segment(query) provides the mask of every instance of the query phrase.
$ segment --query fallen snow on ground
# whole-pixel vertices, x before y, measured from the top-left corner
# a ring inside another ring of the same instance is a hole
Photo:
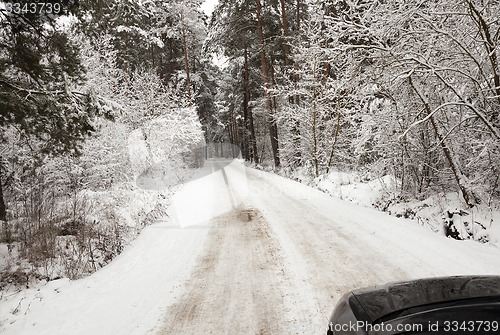
[[[381,178],[377,178],[369,181],[363,182],[353,173],[339,172],[333,172],[320,178],[315,179],[315,183],[319,189],[325,191],[334,196],[347,201],[365,206],[370,207],[375,203],[386,197],[393,192],[396,183],[393,177],[387,175]]]
[[[198,216],[197,226],[193,225],[193,229],[180,229],[180,226],[189,226],[189,222],[184,221],[186,212],[196,212],[197,208],[193,200],[202,193],[207,200],[216,199],[225,188],[224,183],[220,183],[222,172],[212,173],[213,169],[209,166],[199,172],[195,181],[202,184],[199,189],[191,189],[189,184],[179,189],[176,195],[191,194],[181,203],[174,197],[170,215],[171,219],[145,228],[137,239],[109,265],[84,279],[73,281],[67,279],[55,280],[46,285],[3,297],[0,306],[0,332],[7,334],[121,334],[144,334],[151,333],[162,317],[166,307],[178,293],[180,287],[189,274],[203,245],[207,232],[206,226],[211,217],[212,213],[205,211],[205,216]],[[131,208],[143,208],[145,199],[153,200],[158,191],[140,191],[140,197],[130,204]],[[127,221],[131,220],[125,213],[123,219]]]
[[[388,175],[370,180],[365,181],[355,173],[334,171],[326,175],[316,178],[312,181],[304,180],[326,193],[338,198],[367,207],[374,207],[396,217],[402,217],[412,219],[417,223],[443,236],[445,235],[445,224],[452,222],[455,227],[457,237],[461,239],[470,239],[500,246],[500,204],[483,202],[472,209],[467,208],[458,192],[441,193],[420,201],[414,200],[406,201],[395,196],[400,193],[394,177]]]
[[[446,239],[408,220],[346,202],[296,182],[271,174],[243,167],[240,161],[208,161],[198,178],[183,186],[174,198],[167,220],[149,227],[119,256],[112,263],[91,276],[77,281],[57,280],[37,289],[31,289],[3,298],[0,306],[1,334],[95,334],[205,334],[238,333],[239,328],[266,333],[272,330],[277,334],[323,334],[329,314],[341,294],[350,289],[393,281],[434,276],[469,274],[500,274],[500,249],[490,245]]]

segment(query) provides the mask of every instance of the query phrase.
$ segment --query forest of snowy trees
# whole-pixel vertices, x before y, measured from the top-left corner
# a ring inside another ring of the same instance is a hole
[[[225,115],[232,141],[240,143],[246,159],[256,162],[272,158],[276,166],[288,170],[306,167],[309,173],[318,176],[332,169],[349,170],[368,169],[376,175],[392,174],[399,180],[401,191],[416,197],[423,197],[437,191],[458,189],[469,207],[499,195],[500,75],[498,63],[499,21],[500,5],[494,1],[300,1],[221,1],[212,19],[207,46],[210,50],[221,52],[228,58],[232,82],[225,81]]]
[[[202,112],[213,113],[216,83],[215,68],[203,55],[202,49],[206,33],[206,16],[200,11],[200,1],[141,2],[116,0],[112,1],[63,1],[61,13],[18,11],[7,2],[0,3],[0,202],[1,240],[14,258],[2,273],[1,283],[27,280],[31,277],[50,279],[62,276],[77,278],[105,265],[122,250],[124,245],[140,228],[163,214],[168,203],[168,190],[152,193],[137,187],[133,182],[144,173],[166,173],[201,166],[199,150],[203,145],[204,138],[201,120],[205,118]],[[177,173],[167,181],[173,185],[182,181],[183,176]],[[20,267],[17,258],[24,261]]]
[[[390,175],[396,179],[400,196],[409,199],[422,199],[441,192],[458,192],[467,209],[481,204],[498,205],[500,165],[500,2],[491,0],[423,1],[392,0],[220,0],[210,19],[201,9],[202,0],[173,0],[45,1],[61,5],[60,13],[22,8],[29,1],[0,1],[0,201],[1,241],[22,262],[2,273],[1,282],[29,280],[30,276],[49,279],[64,275],[74,279],[98,269],[120,253],[134,224],[141,227],[164,212],[169,194],[148,192],[134,183],[139,175],[160,168],[162,174],[201,166],[200,149],[208,142],[230,142],[239,146],[244,160],[259,166],[267,166],[292,178],[298,171],[314,178],[336,171],[361,171],[374,178]],[[125,215],[121,209],[133,203],[135,207]],[[214,55],[225,63],[219,68],[213,62]]]

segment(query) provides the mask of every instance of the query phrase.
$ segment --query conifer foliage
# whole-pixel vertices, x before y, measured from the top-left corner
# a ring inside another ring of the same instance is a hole
[[[191,170],[204,164],[200,150],[206,141],[201,122],[210,120],[214,104],[213,100],[215,69],[201,52],[206,33],[205,17],[198,1],[179,1],[175,2],[126,0],[122,1],[46,1],[54,6],[32,9],[27,1],[0,1],[0,219],[1,223],[0,242],[6,243],[13,259],[0,277],[0,286],[22,273],[21,278],[51,279],[62,276],[77,278],[87,274],[106,264],[118,254],[139,229],[164,215],[172,187],[188,178]]]

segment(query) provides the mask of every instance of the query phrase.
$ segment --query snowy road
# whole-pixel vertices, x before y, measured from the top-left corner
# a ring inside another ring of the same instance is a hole
[[[282,314],[277,312],[284,308],[283,297],[285,293],[281,282],[285,280],[281,265],[276,258],[278,251],[274,241],[270,236],[269,228],[259,213],[251,209],[233,210],[215,219],[212,223],[205,251],[199,261],[191,278],[188,282],[186,293],[167,311],[166,324],[160,334],[282,334],[285,322]]]
[[[381,213],[351,205],[280,177],[231,164],[222,169],[228,198],[240,198],[236,205],[233,200],[230,212],[214,218],[211,222],[209,235],[191,278],[186,285],[184,293],[167,311],[164,326],[159,334],[324,334],[328,317],[335,303],[343,292],[356,288],[407,279],[444,275],[478,273],[487,274],[500,273],[498,249],[474,245],[465,245],[465,250],[459,250],[458,242],[446,240],[408,222],[388,217]],[[482,252],[483,260],[477,262],[477,256],[469,248]],[[219,162],[210,162],[216,170],[222,167]]]
[[[171,220],[147,228],[116,260],[90,277],[72,282],[65,280],[55,281],[40,290],[29,290],[10,299],[10,304],[0,307],[16,312],[9,321],[0,325],[1,334],[138,334],[178,335],[217,334],[325,334],[326,323],[334,305],[343,292],[360,287],[407,279],[446,275],[473,274],[500,274],[500,250],[496,247],[446,239],[411,222],[332,198],[320,192],[278,176],[244,167],[240,162],[207,161],[205,168],[196,179],[184,186],[173,199]]]

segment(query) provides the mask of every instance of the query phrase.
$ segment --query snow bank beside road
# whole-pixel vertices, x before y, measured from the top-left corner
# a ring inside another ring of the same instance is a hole
[[[388,175],[368,181],[363,180],[355,173],[350,173],[334,171],[326,175],[321,176],[312,180],[301,178],[301,182],[308,184],[334,197],[367,207],[375,208],[393,216],[411,219],[420,225],[443,236],[451,236],[460,240],[473,240],[491,244],[495,246],[500,246],[500,206],[493,201],[488,205],[485,201],[471,210],[464,204],[458,191],[437,194],[423,200],[407,200],[400,196],[400,191],[394,177]]]
[[[51,282],[40,289],[30,289],[10,297],[7,302],[2,302],[1,310],[2,326],[2,334],[44,335],[69,334],[76,335],[101,334],[112,335],[152,333],[156,324],[163,314],[167,305],[172,302],[190,271],[203,244],[207,230],[170,229],[166,224],[156,224],[144,229],[140,236],[120,255],[109,265],[89,277],[75,281],[64,279]]]
[[[169,211],[170,220],[146,227],[137,238],[110,264],[89,277],[74,281],[64,279],[53,281],[39,288],[32,288],[2,299],[0,307],[0,330],[2,334],[70,335],[86,334],[102,335],[145,334],[152,333],[162,318],[167,306],[173,302],[191,271],[202,248],[208,231],[206,225],[213,215],[219,215],[232,206],[226,199],[220,196],[228,192],[220,171],[215,171],[212,164],[208,164],[200,170],[193,181],[184,185],[173,200],[174,204]],[[143,197],[130,204],[130,211],[137,206],[143,206]],[[199,207],[204,205],[206,210],[197,215]],[[200,227],[199,223],[204,223],[206,227]]]

